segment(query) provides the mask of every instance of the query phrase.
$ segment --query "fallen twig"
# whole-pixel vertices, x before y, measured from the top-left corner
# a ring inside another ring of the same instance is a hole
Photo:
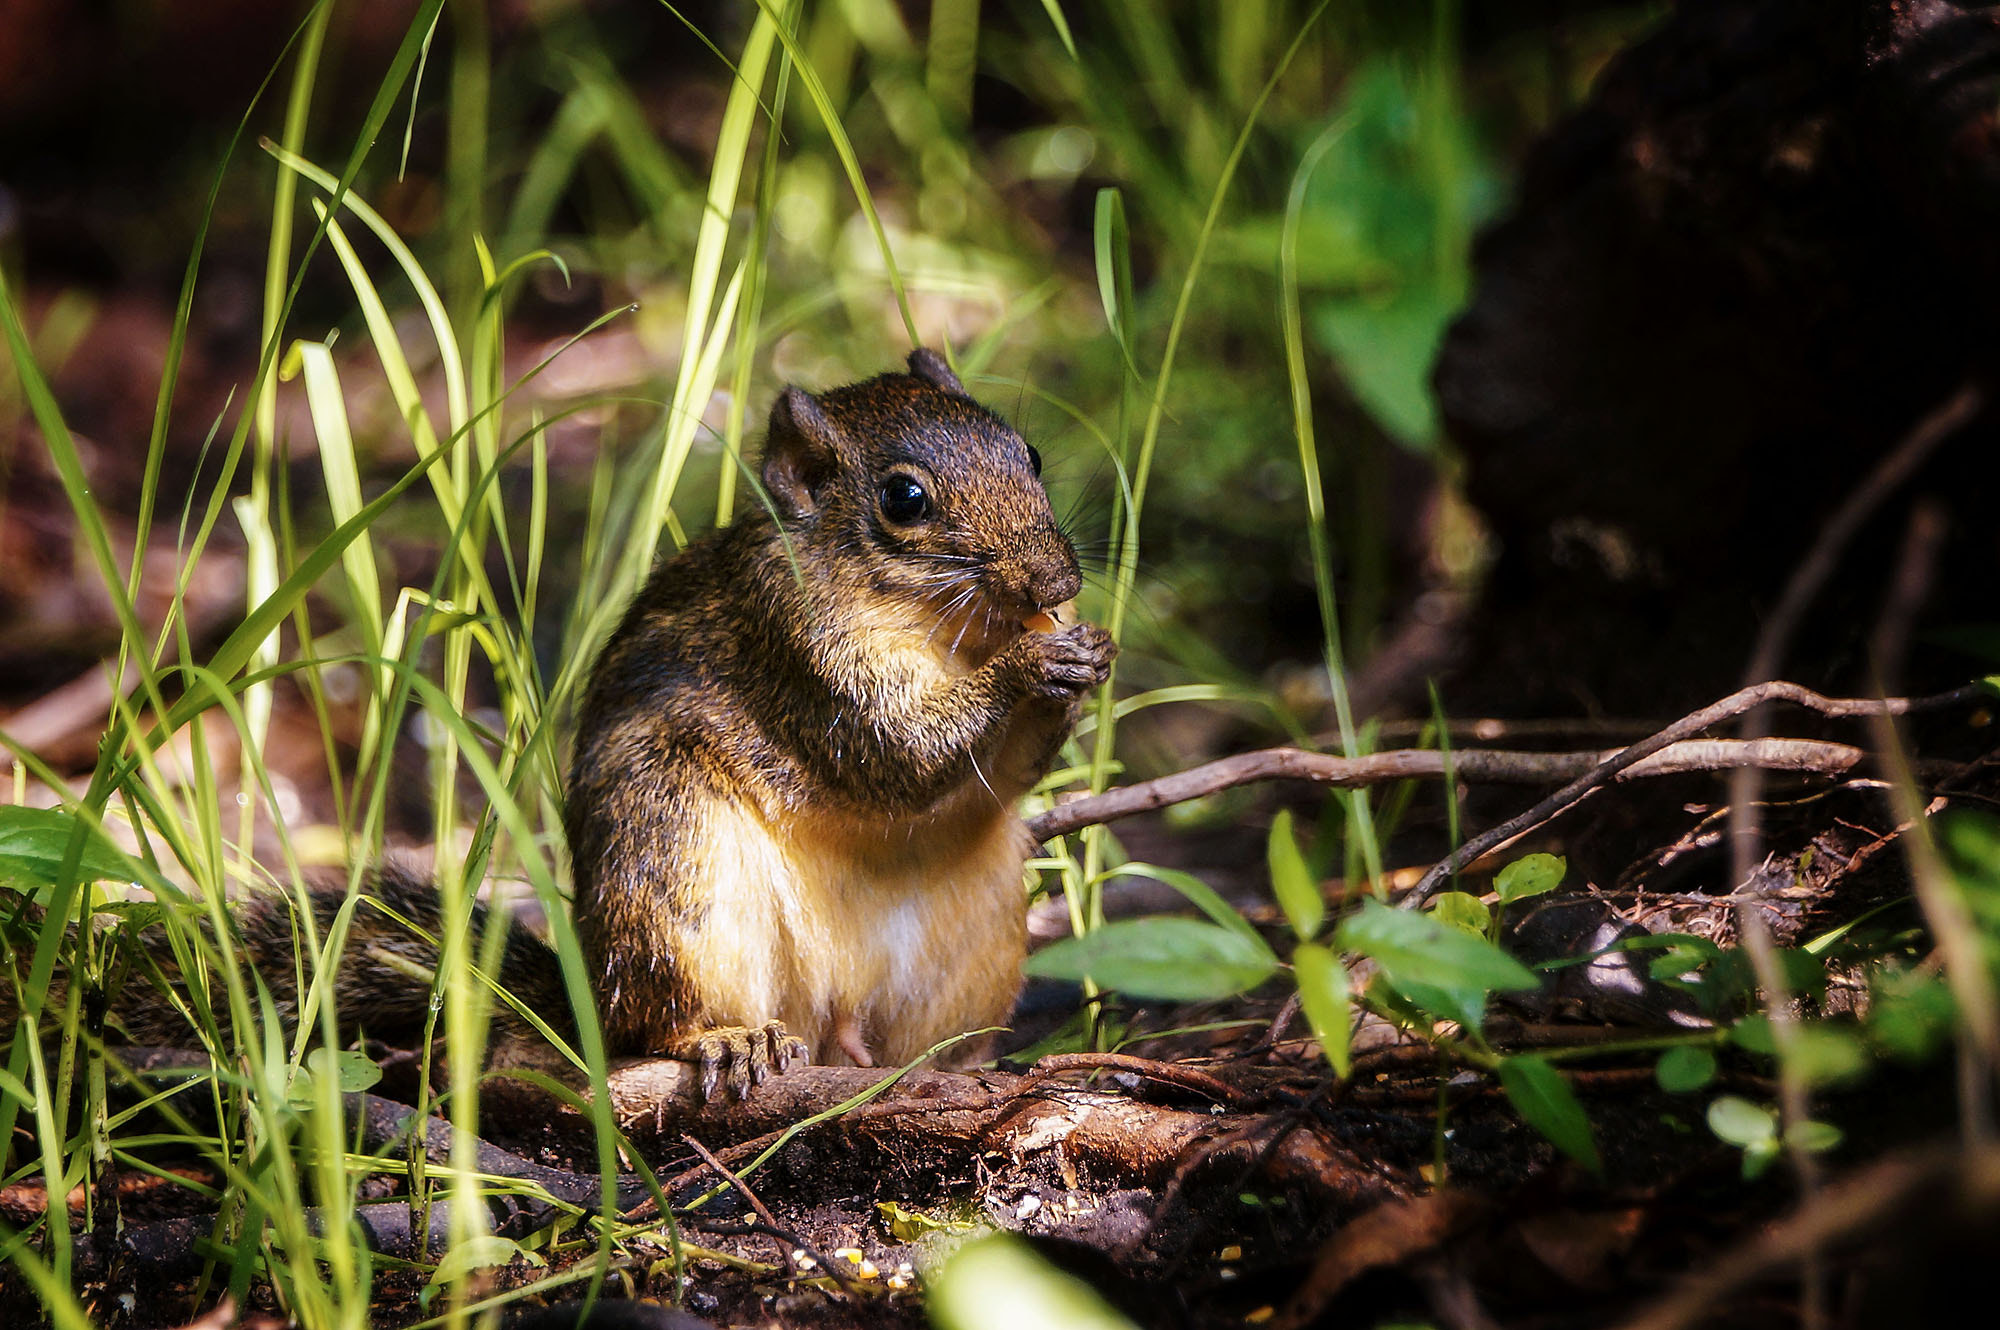
[[[847,1145],[984,1156],[995,1170],[1026,1165],[1042,1152],[1058,1147],[1067,1161],[1127,1186],[1152,1187],[1165,1182],[1188,1152],[1251,1121],[1247,1116],[1166,1107],[1104,1091],[1057,1085],[1032,1077],[995,1072],[971,1075],[919,1070],[902,1077],[892,1095],[814,1128]],[[615,1119],[638,1144],[660,1139],[655,1123],[662,1117],[703,1134],[739,1137],[771,1131],[832,1108],[882,1080],[880,1070],[844,1067],[803,1067],[769,1079],[744,1101],[703,1105],[688,1065],[666,1059],[638,1059],[614,1065],[608,1079]],[[1355,1213],[1397,1192],[1389,1181],[1316,1131],[1294,1132],[1266,1164],[1265,1179],[1272,1186],[1297,1190],[1331,1213]],[[555,1116],[581,1139],[589,1130],[588,1120],[565,1109]],[[724,1159],[739,1155],[734,1149],[716,1152]],[[538,1120],[551,1119],[544,1104]]]
[[[761,1225],[749,1226],[779,1241],[785,1268],[796,1276],[797,1272],[794,1252],[803,1252],[832,1280],[848,1291],[855,1291],[855,1282],[843,1273],[827,1256],[796,1233],[782,1226],[764,1203],[739,1175],[730,1169],[694,1136],[684,1134],[681,1139],[729,1183],[759,1217]],[[680,1215],[682,1221],[701,1225],[706,1222],[704,1216]],[[723,1231],[709,1226],[703,1231]]]
[[[1451,874],[1488,852],[1549,821],[1646,758],[1763,704],[1779,701],[1790,702],[1830,717],[1892,716],[1945,707],[1989,695],[1984,684],[1973,684],[1925,698],[1835,699],[1786,681],[1772,681],[1747,687],[1689,715],[1605,761],[1519,815],[1471,839],[1431,868],[1399,903],[1406,908],[1420,907]],[[1460,763],[1470,754],[1456,754],[1455,760]]]
[[[1415,778],[1437,778],[1446,775],[1445,754],[1437,750],[1393,750],[1352,759],[1281,746],[1232,756],[1155,779],[1072,800],[1028,820],[1027,827],[1038,841],[1249,783],[1276,780],[1300,780],[1342,788],[1361,788]],[[1682,740],[1615,770],[1619,780],[1750,767],[1834,776],[1845,775],[1865,758],[1865,750],[1846,744],[1790,739],[1764,739],[1752,742],[1729,740]],[[1469,783],[1549,784],[1593,773],[1629,749],[1590,750],[1554,753],[1472,749],[1451,753],[1450,774]]]
[[[1120,1071],[1190,1090],[1229,1104],[1241,1104],[1248,1098],[1240,1090],[1197,1068],[1117,1053],[1051,1054],[1038,1060],[1031,1069],[1030,1076],[1038,1081],[1049,1076],[1072,1070],[1099,1070]]]

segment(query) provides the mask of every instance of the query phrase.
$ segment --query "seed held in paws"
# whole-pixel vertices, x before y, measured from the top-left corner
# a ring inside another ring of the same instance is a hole
[[[1053,633],[1078,622],[1075,610],[1075,602],[1071,600],[1030,615],[1023,622],[1023,628],[1030,632]]]

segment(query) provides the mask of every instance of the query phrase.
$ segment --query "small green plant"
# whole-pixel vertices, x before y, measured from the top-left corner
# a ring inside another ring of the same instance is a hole
[[[1487,1008],[1495,994],[1536,988],[1541,980],[1487,935],[1499,915],[1471,896],[1476,913],[1441,896],[1442,909],[1420,914],[1365,899],[1320,939],[1326,920],[1325,900],[1294,835],[1289,812],[1280,812],[1271,829],[1267,850],[1273,890],[1294,938],[1289,970],[1304,1013],[1336,1075],[1351,1071],[1350,1032],[1357,1010],[1369,1010],[1440,1046],[1441,1055],[1493,1073],[1522,1117],[1573,1158],[1593,1168],[1601,1166],[1586,1115],[1559,1072],[1543,1056],[1499,1053],[1483,1037]],[[1095,983],[1137,997],[1194,1001],[1249,992],[1285,969],[1277,955],[1248,922],[1204,884],[1183,874],[1159,877],[1183,891],[1207,920],[1159,917],[1120,921],[1042,949],[1028,960],[1029,973]],[[1564,874],[1562,860],[1538,854],[1518,861],[1501,874],[1509,903],[1554,889]],[[1348,957],[1372,965],[1375,978],[1357,991],[1351,983]]]

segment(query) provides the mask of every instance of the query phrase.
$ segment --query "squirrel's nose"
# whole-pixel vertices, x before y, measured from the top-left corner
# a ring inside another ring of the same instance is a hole
[[[1036,610],[1045,610],[1074,599],[1081,588],[1081,578],[1072,555],[1059,566],[1037,568],[1030,579],[1028,592]]]

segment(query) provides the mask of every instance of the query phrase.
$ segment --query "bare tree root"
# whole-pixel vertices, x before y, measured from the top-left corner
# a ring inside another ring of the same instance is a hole
[[[1405,1193],[1395,1181],[1310,1129],[1293,1130],[1265,1156],[1232,1143],[1255,1136],[1259,1117],[1137,1102],[1119,1094],[1056,1082],[1054,1076],[1091,1069],[1128,1069],[1116,1063],[1056,1063],[1034,1074],[911,1072],[876,1098],[807,1128],[836,1147],[931,1161],[942,1175],[1034,1173],[1048,1169],[1115,1187],[1148,1188],[1164,1184],[1196,1156],[1204,1169],[1254,1166],[1260,1185],[1296,1194],[1322,1214],[1352,1217]],[[746,1192],[742,1177],[727,1166],[794,1135],[796,1126],[884,1086],[882,1072],[870,1068],[804,1067],[772,1078],[742,1101],[702,1103],[695,1069],[676,1060],[638,1059],[614,1065],[608,1079],[616,1123],[656,1165],[681,1154],[685,1130],[740,1143],[722,1151],[699,1148],[701,1162],[666,1183],[676,1204],[717,1180]],[[481,1173],[531,1184],[521,1192],[488,1195],[490,1228],[503,1236],[522,1237],[571,1211],[599,1209],[604,1193],[599,1176],[550,1168],[481,1140],[475,1166]],[[161,1279],[186,1275],[201,1266],[216,1235],[214,1216],[199,1216],[131,1226],[103,1248],[90,1234],[75,1239],[78,1269],[99,1274],[114,1264]],[[379,1254],[415,1261],[442,1250],[448,1241],[449,1206],[432,1206],[426,1227],[404,1202],[356,1206],[352,1216],[366,1245]],[[504,1128],[548,1131],[581,1147],[590,1138],[591,1120],[517,1081],[491,1081],[482,1107],[487,1121]],[[353,1094],[345,1102],[366,1150],[393,1151],[418,1125],[414,1109],[377,1096]],[[619,1213],[641,1217],[651,1209],[650,1189],[635,1175],[618,1175],[612,1196]],[[1141,1071],[1205,1097],[1224,1085],[1197,1074],[1165,1076],[1158,1065],[1132,1058]],[[447,1161],[452,1127],[444,1119],[422,1121],[426,1157]],[[316,1231],[326,1217],[315,1209],[305,1217]],[[765,1211],[766,1227],[783,1234]]]
[[[1178,1108],[1136,1101],[1119,1094],[1055,1083],[1047,1073],[1025,1076],[996,1072],[969,1074],[917,1071],[906,1074],[877,1099],[812,1128],[837,1143],[907,1156],[983,1159],[989,1169],[1004,1172],[1050,1162],[1126,1187],[1153,1187],[1167,1181],[1187,1153],[1256,1121],[1254,1115]],[[717,1155],[730,1163],[768,1145],[793,1124],[827,1112],[883,1083],[877,1069],[806,1066],[772,1078],[740,1102],[700,1104],[694,1071],[684,1062],[642,1058],[614,1065],[608,1078],[615,1121],[649,1155],[676,1140],[667,1124],[707,1137],[756,1138]],[[1263,1184],[1299,1192],[1326,1213],[1352,1216],[1401,1193],[1397,1185],[1316,1131],[1294,1131],[1264,1164]],[[564,1125],[581,1134],[589,1132],[586,1118],[563,1109]],[[671,1181],[676,1193],[691,1180],[685,1175]],[[1243,1162],[1229,1151],[1217,1166]],[[549,1121],[545,1105],[534,1120]]]

